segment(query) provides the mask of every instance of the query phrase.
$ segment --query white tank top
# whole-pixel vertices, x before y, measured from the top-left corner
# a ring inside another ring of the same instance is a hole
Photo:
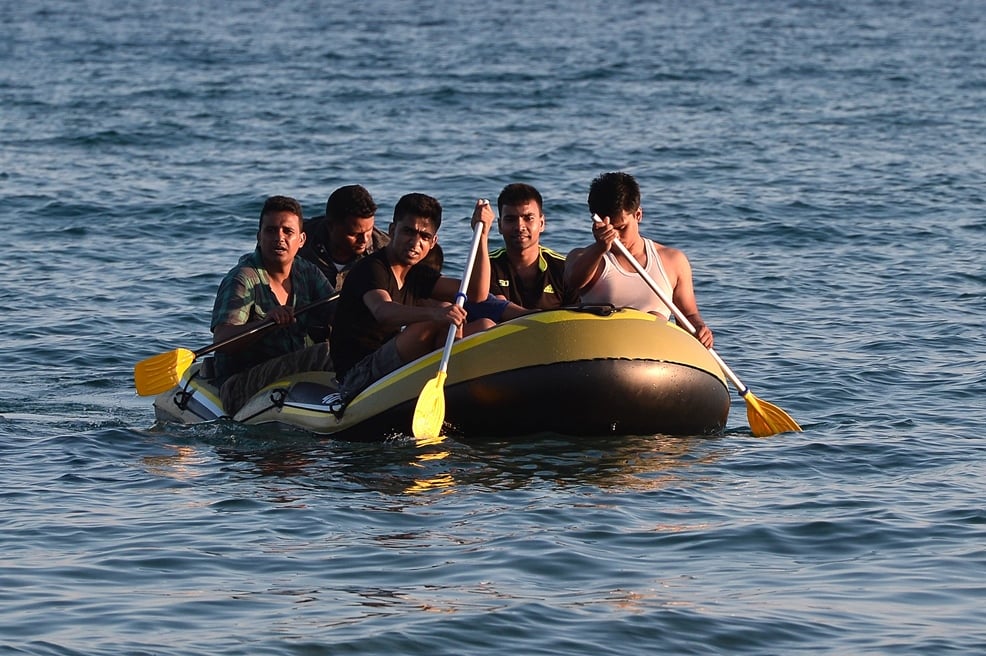
[[[603,269],[600,276],[592,287],[582,292],[581,299],[584,304],[612,304],[618,307],[632,307],[642,311],[655,313],[669,319],[671,315],[670,310],[639,274],[636,270],[629,272],[620,267],[616,260],[616,256],[611,252],[605,252],[603,260]],[[642,237],[645,245],[646,262],[644,269],[660,288],[664,290],[669,298],[673,297],[673,291],[659,256],[652,241]]]

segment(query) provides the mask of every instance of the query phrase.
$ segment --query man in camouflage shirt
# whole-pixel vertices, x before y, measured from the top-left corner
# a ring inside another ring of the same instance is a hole
[[[295,199],[283,196],[272,196],[266,200],[261,212],[255,252],[241,256],[237,265],[230,270],[220,284],[213,309],[211,325],[216,343],[249,331],[265,321],[272,321],[274,326],[237,340],[216,353],[216,381],[226,415],[233,416],[253,394],[279,378],[297,372],[332,369],[327,341],[313,341],[310,332],[325,335],[330,316],[329,304],[325,303],[301,314],[296,312],[299,308],[335,295],[333,286],[315,265],[296,256],[305,241],[301,206]]]

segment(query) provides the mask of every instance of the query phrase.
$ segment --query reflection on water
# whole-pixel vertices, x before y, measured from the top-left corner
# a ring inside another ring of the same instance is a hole
[[[238,477],[261,478],[275,497],[284,501],[303,498],[310,487],[357,491],[376,491],[390,496],[452,493],[465,488],[495,491],[524,488],[544,482],[563,487],[589,485],[602,489],[645,491],[665,488],[679,481],[682,471],[694,465],[706,465],[717,460],[728,446],[721,438],[639,437],[564,438],[550,435],[521,442],[460,442],[450,439],[429,447],[418,447],[411,438],[394,439],[381,443],[353,443],[322,439],[296,432],[286,435],[251,430],[238,436],[215,437],[204,434],[197,444],[169,445],[170,453],[144,457],[144,465],[154,474],[187,480],[196,476],[196,469],[212,457],[231,464],[226,473]]]
[[[163,448],[169,449],[171,453],[143,456],[141,460],[148,473],[157,476],[184,481],[188,481],[198,476],[194,468],[207,460],[201,450],[190,446],[172,445],[167,445]]]
[[[456,483],[455,478],[448,472],[440,472],[421,478],[417,478],[405,489],[405,493],[414,494],[424,493],[439,490],[445,492],[452,492]],[[417,455],[414,465],[424,470],[434,463],[439,465],[450,457],[450,453],[446,451],[431,452],[425,451]]]

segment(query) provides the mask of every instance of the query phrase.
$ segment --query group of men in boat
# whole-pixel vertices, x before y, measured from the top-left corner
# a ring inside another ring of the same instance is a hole
[[[471,220],[473,230],[479,230],[479,244],[463,307],[456,303],[461,281],[441,274],[443,256],[437,238],[443,217],[439,200],[421,193],[409,193],[398,200],[386,234],[375,225],[376,204],[364,186],[342,186],[329,196],[324,215],[305,221],[299,201],[285,196],[270,196],[261,210],[255,251],[242,256],[220,283],[210,323],[215,343],[244,334],[216,353],[216,380],[225,412],[232,416],[254,393],[285,375],[306,371],[333,370],[339,383],[339,395],[328,403],[339,416],[358,393],[393,370],[444,345],[452,324],[461,338],[525,313],[584,303],[632,307],[668,318],[672,313],[614,245],[617,238],[695,327],[697,337],[707,348],[713,345],[713,334],[702,319],[695,298],[690,264],[684,253],[641,236],[639,229],[642,213],[640,187],[628,172],[609,172],[593,179],[588,196],[589,213],[602,219],[592,223],[593,242],[564,256],[540,244],[545,225],[541,193],[528,183],[509,183],[497,197],[497,216],[486,199],[477,200]],[[490,252],[488,237],[495,220],[504,246]],[[265,320],[275,327],[245,335]]]

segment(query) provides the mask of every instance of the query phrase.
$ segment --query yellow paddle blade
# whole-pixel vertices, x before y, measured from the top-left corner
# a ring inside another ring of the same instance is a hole
[[[780,408],[757,398],[752,392],[748,391],[743,397],[747,404],[747,415],[752,434],[757,437],[766,437],[785,432],[801,432],[802,428],[793,418]]]
[[[156,395],[172,388],[180,381],[181,377],[195,359],[195,354],[189,350],[180,348],[169,352],[159,354],[138,362],[134,368],[134,376],[135,384],[138,394],[142,396]]]
[[[441,442],[441,431],[444,421],[445,409],[444,383],[447,376],[445,371],[440,370],[437,374],[424,385],[416,405],[412,423],[412,431],[418,445],[427,445]]]

